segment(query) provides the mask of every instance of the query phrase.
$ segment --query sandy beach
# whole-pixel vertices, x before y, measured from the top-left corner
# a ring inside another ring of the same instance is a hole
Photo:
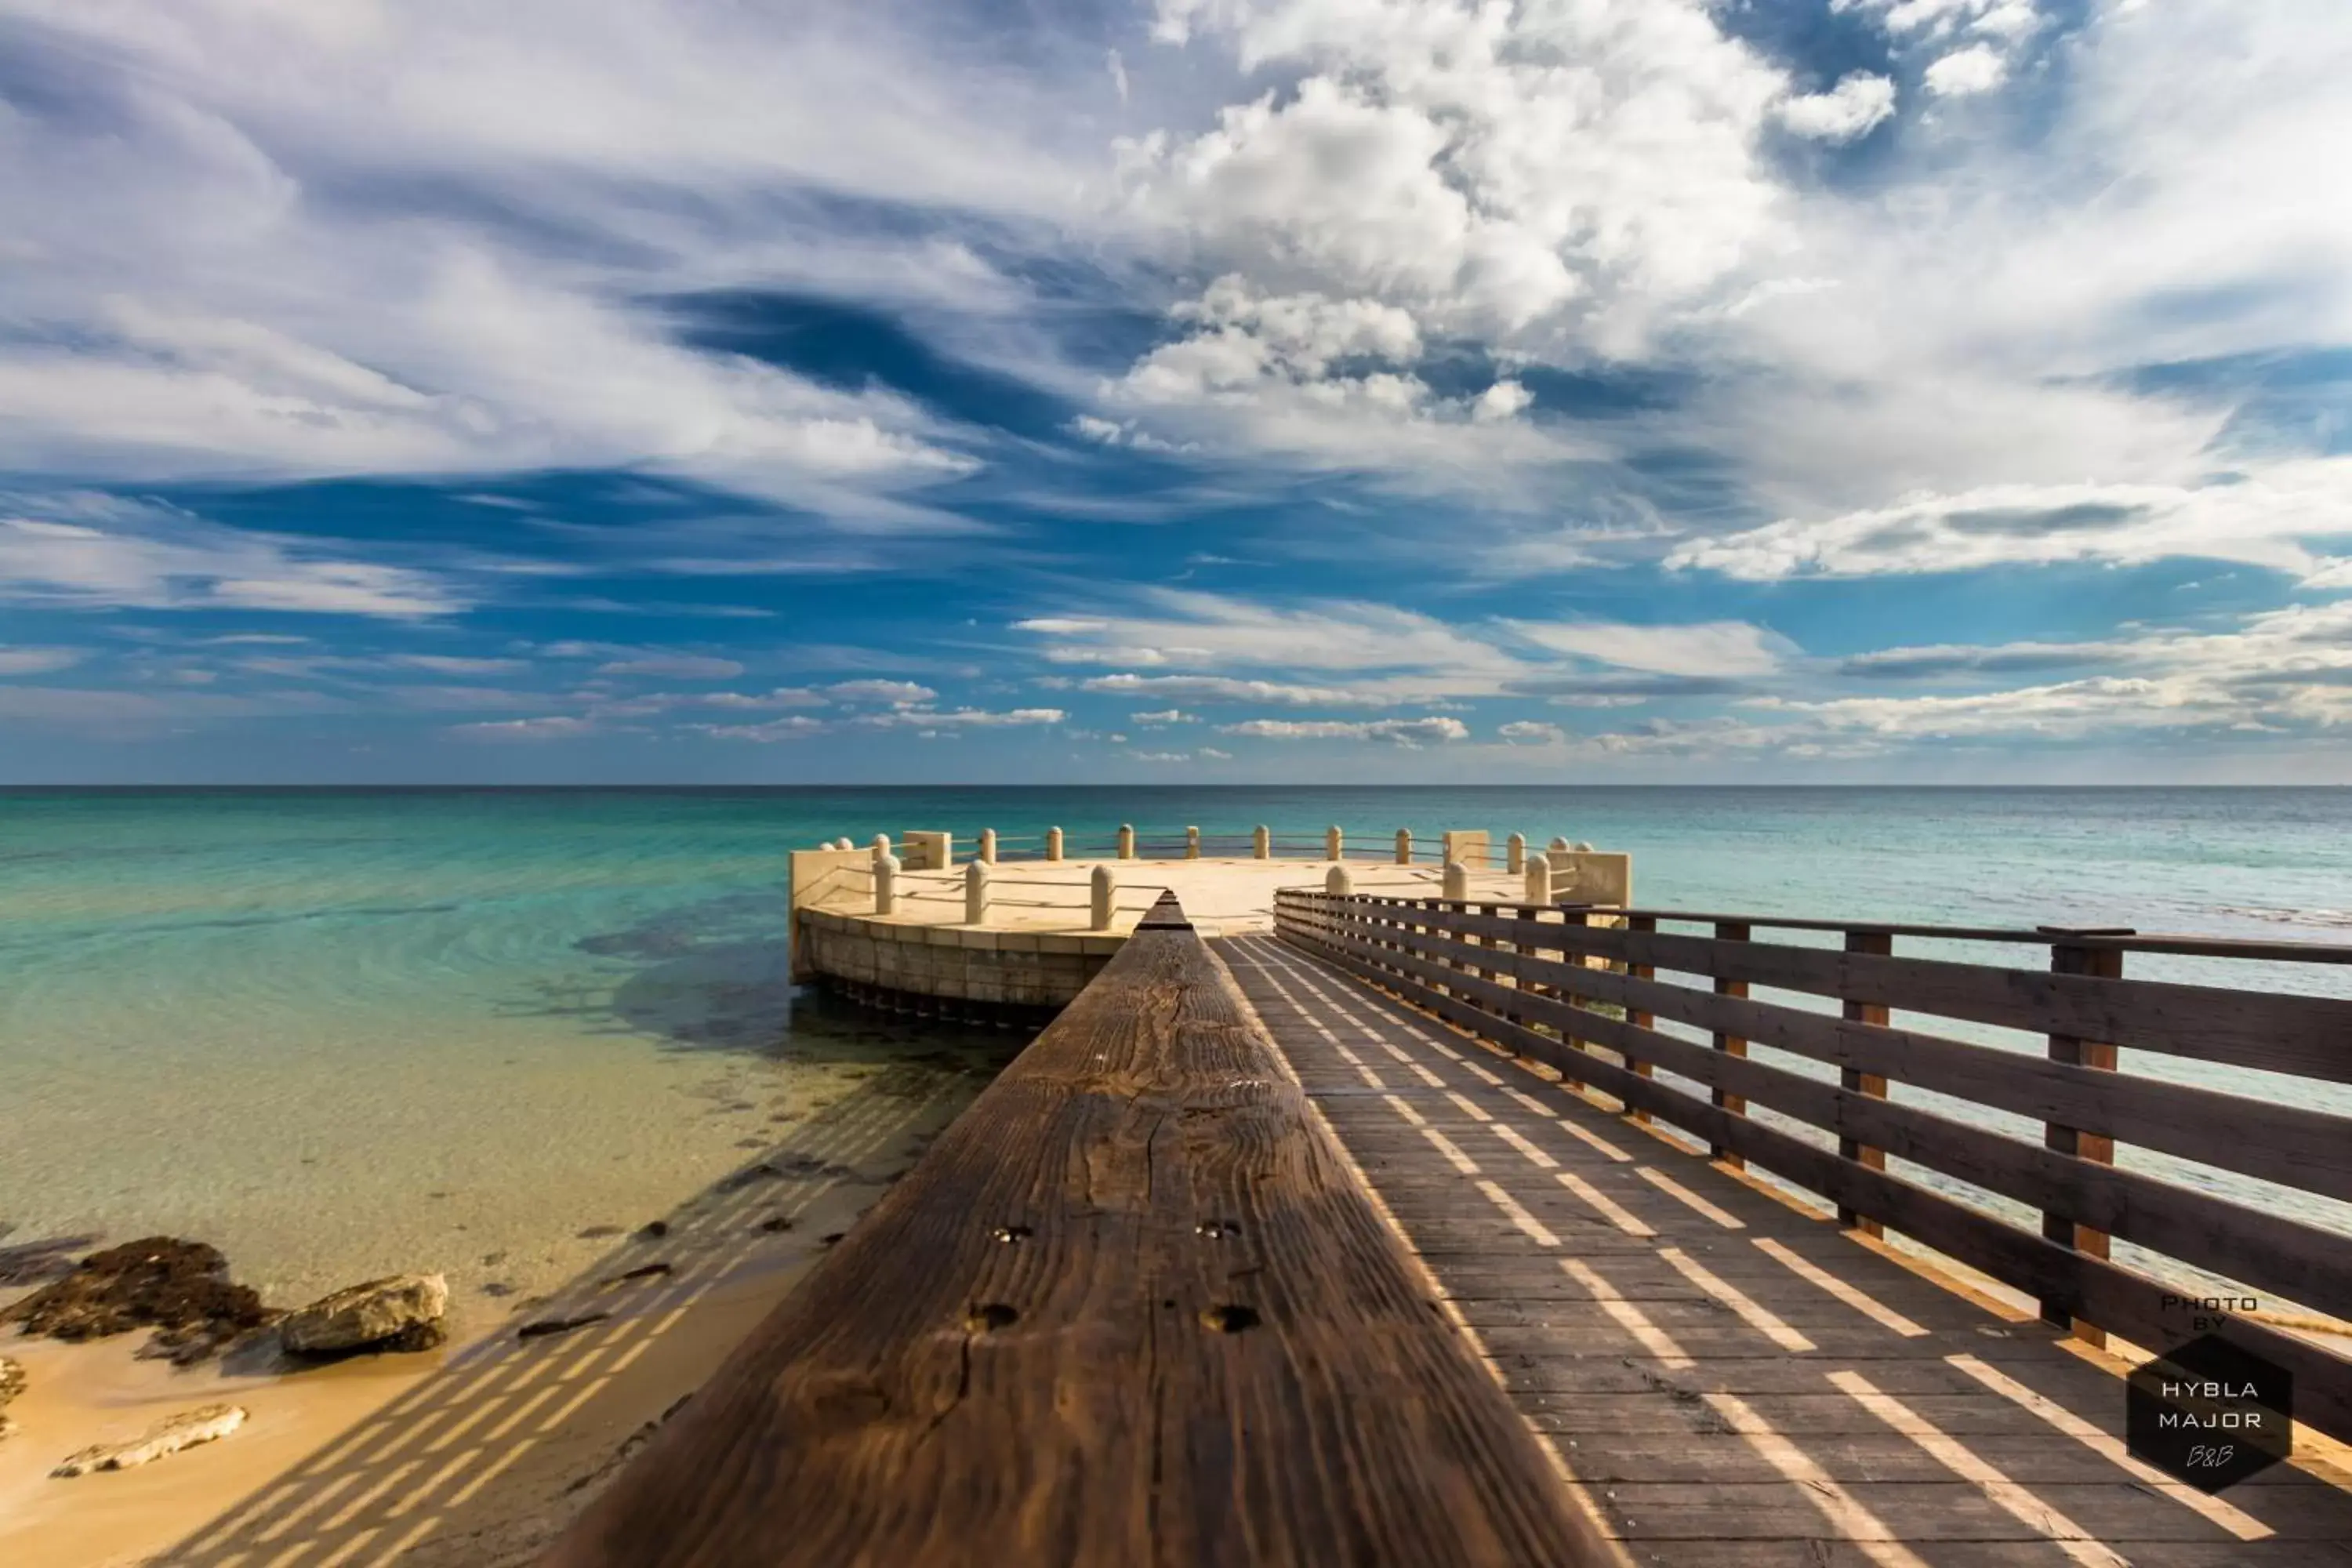
[[[116,1568],[142,1563],[202,1568],[326,1568],[381,1563],[486,1565],[525,1561],[709,1373],[980,1089],[983,1075],[959,1068],[909,1064],[883,1069],[688,1200],[523,1310],[494,1319],[478,1311],[446,1349],[419,1354],[369,1356],[293,1373],[249,1367],[247,1356],[184,1370],[137,1356],[142,1333],[75,1346],[9,1334],[0,1347],[26,1368],[29,1388],[9,1409],[17,1430],[0,1444],[0,1559],[17,1568]],[[89,1443],[133,1437],[166,1415],[214,1403],[234,1403],[250,1417],[236,1434],[132,1470],[62,1480],[48,1474],[61,1457]],[[520,1323],[583,1321],[571,1331],[520,1340]]]

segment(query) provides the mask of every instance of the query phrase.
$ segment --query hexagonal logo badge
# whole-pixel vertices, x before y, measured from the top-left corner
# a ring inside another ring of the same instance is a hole
[[[2213,1334],[2185,1342],[2134,1371],[2127,1379],[2127,1449],[2141,1460],[2210,1494],[2241,1481],[2291,1456],[2294,1384],[2288,1372]]]

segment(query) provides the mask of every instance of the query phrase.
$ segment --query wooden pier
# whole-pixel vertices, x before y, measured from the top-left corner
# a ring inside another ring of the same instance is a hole
[[[2008,1568],[2018,1564],[2352,1565],[2352,1237],[2322,1216],[2352,1193],[2352,1119],[2297,1102],[2296,1082],[2352,1083],[2352,1000],[2122,975],[2130,954],[2249,964],[2352,963],[2352,949],[2077,931],[1970,931],[1297,890],[1279,894],[1273,929],[1206,940],[1162,899],[1099,974],[730,1363],[547,1559],[566,1568],[760,1564],[1663,1564],[1706,1568]],[[2192,1340],[2293,1375],[2295,1455],[2214,1496],[2135,1456],[2125,1443],[2126,1373]],[[2259,1069],[2226,1092],[2143,1064],[2169,1058]],[[1896,952],[1897,945],[2026,952],[2035,966]],[[2113,1154],[2116,1142],[2208,1166],[2228,1181]]]

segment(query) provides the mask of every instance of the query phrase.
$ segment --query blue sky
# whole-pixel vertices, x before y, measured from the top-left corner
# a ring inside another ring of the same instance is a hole
[[[0,0],[0,782],[1765,781],[2352,782],[2352,16],[2337,0],[995,0],[957,6],[656,0]]]

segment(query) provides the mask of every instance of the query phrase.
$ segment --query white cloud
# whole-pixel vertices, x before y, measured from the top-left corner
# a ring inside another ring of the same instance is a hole
[[[832,684],[824,689],[839,701],[857,703],[880,703],[906,706],[930,702],[940,695],[933,689],[910,681],[878,679],[859,679]]]
[[[1128,753],[1132,760],[1150,763],[1181,763],[1192,761],[1192,753],[1187,752],[1139,752]]]
[[[1566,732],[1559,726],[1544,722],[1519,721],[1504,723],[1498,728],[1497,734],[1507,743],[1526,745],[1551,745],[1562,743],[1567,740]]]
[[[597,667],[598,675],[646,677],[685,679],[724,679],[741,675],[746,668],[737,660],[717,657],[677,654],[649,654],[617,659]]]
[[[862,727],[952,730],[1053,725],[1064,722],[1068,715],[1061,709],[1044,708],[990,710],[967,708],[947,710],[919,707],[908,707],[861,715],[849,721]]]
[[[2085,561],[2138,563],[2175,555],[2228,560],[2301,574],[2326,572],[2305,542],[2352,536],[2352,458],[2321,458],[2266,465],[2247,474],[2182,485],[2124,484],[2000,485],[1956,494],[1916,494],[1890,504],[1815,520],[1786,518],[1755,530],[1680,544],[1665,559],[1670,567],[1705,569],[1748,580],[1915,574]]]
[[[1935,60],[1925,71],[1923,80],[1927,92],[1939,97],[1969,96],[1990,91],[2000,86],[2007,75],[2007,65],[2002,56],[1990,46],[1979,44],[1957,49]]]
[[[825,721],[803,715],[789,715],[758,724],[745,725],[696,725],[689,728],[715,739],[744,741],[762,744],[805,738],[827,731],[833,727]]]
[[[1843,78],[1827,92],[1795,96],[1783,100],[1777,110],[1783,125],[1796,136],[1832,142],[1844,142],[1859,138],[1893,116],[1895,105],[1895,84],[1886,77],[1866,72],[1853,72]]]
[[[1220,726],[1221,732],[1258,738],[1321,740],[1326,739],[1370,740],[1411,746],[1466,739],[1470,731],[1463,722],[1447,716],[1397,718],[1370,721],[1297,721],[1261,719]]]
[[[448,732],[467,739],[487,741],[538,742],[576,738],[595,732],[596,727],[593,721],[577,716],[551,716],[535,718],[478,722],[452,726]]]
[[[1322,687],[1260,679],[1204,676],[1144,676],[1123,672],[1081,681],[1081,689],[1092,692],[1213,702],[1271,702],[1297,706],[1383,704],[1388,699],[1376,693],[1361,693],[1344,688]]]
[[[0,645],[0,678],[50,672],[68,668],[82,661],[86,656],[81,650],[59,647],[14,647]]]
[[[1223,761],[1232,760],[1233,753],[1214,748],[1203,746],[1198,749],[1198,755],[1204,760],[1216,761]]]
[[[1197,716],[1172,708],[1163,710],[1133,712],[1130,719],[1138,724],[1163,726],[1197,721]]]
[[[452,614],[466,607],[466,599],[448,579],[421,571],[339,558],[318,542],[226,528],[178,510],[91,493],[0,497],[0,598],[74,605],[257,610],[413,619]]]
[[[1604,622],[1538,623],[1506,622],[1514,634],[1549,649],[1621,668],[1674,676],[1740,678],[1769,674],[1780,668],[1789,643],[1768,630],[1744,622],[1717,622],[1674,626],[1643,626]]]

